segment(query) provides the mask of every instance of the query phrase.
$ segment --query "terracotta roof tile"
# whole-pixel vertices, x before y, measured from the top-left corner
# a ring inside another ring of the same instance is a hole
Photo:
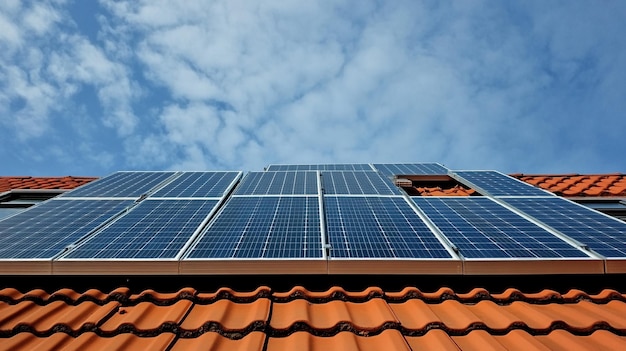
[[[310,302],[326,302],[332,300],[352,301],[353,302],[363,301],[378,297],[384,297],[384,292],[381,288],[375,287],[369,287],[361,291],[347,291],[341,287],[332,287],[326,291],[318,292],[309,291],[301,286],[296,286],[287,292],[273,292],[271,295],[275,302],[286,302],[298,298],[303,298]]]
[[[626,325],[626,296],[615,290],[604,290],[596,294],[589,294],[581,290],[571,290],[563,294],[549,289],[530,294],[512,288],[496,294],[480,288],[461,293],[445,287],[433,292],[425,292],[413,287],[388,292],[374,286],[361,291],[348,291],[338,286],[316,293],[299,286],[283,292],[273,292],[265,286],[250,292],[240,292],[226,288],[206,293],[187,287],[171,294],[148,290],[132,295],[123,287],[106,294],[94,289],[79,293],[70,289],[62,289],[50,294],[38,289],[25,293],[9,288],[0,290],[0,348],[15,350],[40,349],[68,350],[91,349],[209,350],[271,350],[288,349],[321,350],[331,349],[364,350],[374,349],[405,350],[413,349],[464,350],[514,349],[535,350],[552,349],[556,345],[572,344],[583,349],[620,348],[625,341]]]
[[[296,350],[309,351],[343,350],[346,351],[372,351],[387,350],[410,351],[408,344],[400,332],[396,330],[386,330],[379,334],[372,336],[359,336],[347,331],[339,333],[335,335],[325,337],[312,335],[306,332],[297,332],[283,338],[270,338],[267,347],[268,351]]]
[[[172,305],[166,306],[158,306],[149,302],[143,302],[135,306],[125,307],[119,308],[115,314],[103,324],[100,328],[103,332],[108,333],[118,332],[119,328],[126,327],[134,331],[155,331],[161,328],[170,327],[179,324],[192,305],[192,302],[185,300],[181,300]]]
[[[69,335],[64,333],[55,333],[47,337],[39,337],[27,332],[23,332],[11,337],[0,340],[0,351],[28,351],[32,350],[45,351],[54,351],[61,350],[75,339]]]
[[[36,333],[46,333],[52,331],[54,327],[64,328],[75,333],[86,326],[95,326],[115,309],[120,305],[115,302],[111,302],[103,306],[90,302],[84,302],[75,306],[67,304],[61,301],[55,301],[45,305],[39,305],[32,301],[24,301],[14,305],[9,305],[4,302],[0,303],[0,333],[10,333],[23,330],[27,330]]]
[[[208,305],[194,305],[189,314],[181,325],[181,328],[193,331],[205,327],[209,327],[213,324],[218,324],[220,329],[228,331],[235,330],[242,330],[250,328],[257,329],[264,327],[269,315],[270,307],[270,300],[265,298],[260,298],[253,302],[247,303],[238,303],[227,300],[221,300]]]
[[[413,350],[428,351],[457,351],[461,349],[458,346],[446,332],[440,329],[431,329],[423,335],[417,336],[405,336],[405,339],[409,345]]]
[[[23,190],[28,189],[62,189],[69,190],[85,184],[97,179],[94,177],[80,177],[67,176],[63,177],[0,177],[0,192],[5,192],[5,191],[21,189]]]
[[[266,335],[260,331],[255,331],[239,339],[231,339],[214,332],[208,332],[195,338],[182,338],[177,340],[171,351],[221,351],[244,350],[248,351],[263,350]]]
[[[269,287],[264,286],[260,286],[253,291],[247,292],[239,292],[229,288],[221,288],[214,292],[202,292],[195,295],[196,300],[202,303],[208,303],[220,299],[232,299],[236,300],[240,302],[250,302],[255,300],[258,298],[262,298],[269,297],[271,293]]]
[[[364,302],[358,303],[339,301],[333,301],[325,303],[315,304],[305,300],[296,300],[285,303],[273,303],[273,309],[272,318],[270,323],[271,327],[280,330],[287,330],[297,324],[301,324],[316,329],[329,330],[343,323],[358,330],[372,330],[379,329],[384,325],[388,323],[398,323],[391,310],[383,299],[375,298]]]
[[[626,174],[615,174],[583,175],[574,174],[566,175],[535,175],[513,174],[511,175],[528,183],[560,195],[576,197],[582,197],[589,196],[593,197],[612,196],[618,196],[622,197],[626,196]]]
[[[153,337],[143,337],[128,333],[121,334],[111,337],[103,337],[91,332],[81,334],[68,345],[59,351],[105,350],[110,351],[137,350],[166,350],[176,336],[171,333],[162,333]]]

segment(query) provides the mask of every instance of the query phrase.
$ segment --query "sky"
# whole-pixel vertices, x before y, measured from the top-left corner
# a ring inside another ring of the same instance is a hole
[[[452,169],[493,169],[511,173],[591,173],[626,172],[626,1],[364,1],[167,1],[163,0],[39,1],[2,0],[0,10],[0,175],[101,176],[120,170],[233,170],[258,171],[270,164],[438,162]]]

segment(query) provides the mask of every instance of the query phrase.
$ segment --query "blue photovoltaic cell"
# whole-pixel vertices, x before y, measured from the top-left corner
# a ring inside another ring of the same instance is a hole
[[[80,239],[118,213],[133,203],[129,200],[49,200],[0,222],[0,259],[49,259],[60,253],[64,248]]]
[[[481,189],[485,191],[490,195],[495,196],[548,196],[552,194],[541,189],[506,175],[493,171],[455,171],[454,173]],[[470,184],[465,184],[471,187],[474,187]]]
[[[325,194],[354,194],[377,195],[397,195],[402,194],[398,188],[383,178],[377,172],[363,172],[323,171],[322,175],[324,191]]]
[[[317,197],[232,197],[209,227],[189,252],[188,258],[321,258],[322,254],[319,203]]]
[[[222,197],[240,172],[184,172],[184,173],[150,196],[151,197],[201,197],[205,198],[210,197]]]
[[[626,257],[626,223],[620,221],[564,199],[556,197],[548,198],[506,198],[502,200],[550,227],[586,245],[597,253],[609,258]]]
[[[418,206],[451,242],[459,248],[462,255],[467,258],[556,258],[563,257],[567,258],[584,257],[589,257],[573,246],[547,231],[491,200],[487,198],[476,197],[456,198],[417,198],[412,198]]]
[[[383,175],[387,177],[398,175],[448,175],[448,169],[436,163],[417,163],[415,164],[374,164],[373,166]]]
[[[327,229],[331,251],[331,257],[338,258],[387,258],[391,257],[428,259],[433,258],[453,258],[450,254],[405,200],[401,197],[368,197],[324,196]]]
[[[369,164],[318,164],[316,165],[271,165],[265,170],[270,171],[318,171],[316,170],[325,171],[373,171]]]
[[[61,195],[63,197],[138,197],[146,193],[175,173],[173,172],[118,172],[111,175],[89,183],[85,185]]]
[[[175,258],[184,245],[217,204],[218,200],[145,200],[112,224],[96,234],[83,244],[79,246],[63,258],[109,259],[113,258],[126,259],[156,258],[169,259]]]
[[[312,171],[287,171],[285,172],[251,172],[246,175],[235,191],[235,195],[318,195],[317,173]]]

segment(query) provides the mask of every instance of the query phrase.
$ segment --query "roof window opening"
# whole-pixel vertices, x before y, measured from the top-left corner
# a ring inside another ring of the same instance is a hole
[[[411,196],[478,196],[482,195],[475,190],[464,185],[447,175],[396,175],[393,180],[397,187],[401,187],[405,192]]]
[[[13,190],[0,194],[0,220],[11,216],[23,211],[23,210],[36,204],[58,195],[59,191],[39,190]]]

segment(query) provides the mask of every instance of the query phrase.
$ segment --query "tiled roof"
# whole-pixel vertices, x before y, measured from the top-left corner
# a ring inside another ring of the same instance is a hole
[[[609,197],[613,196],[622,197],[626,197],[626,174],[617,173],[617,174],[582,175],[578,174],[558,175],[535,175],[515,174],[511,175],[530,184],[531,184],[565,197]]]
[[[414,187],[413,189],[421,196],[469,196],[477,194],[474,189],[469,189],[458,185],[450,188],[432,187]]]
[[[375,287],[355,292],[336,287],[323,292],[312,292],[298,286],[287,292],[277,292],[262,286],[251,292],[240,292],[225,288],[209,293],[203,293],[187,288],[174,293],[160,293],[149,290],[134,295],[123,287],[106,294],[94,289],[81,293],[66,289],[49,294],[41,289],[23,293],[9,287],[0,291],[0,350],[77,350],[81,349],[208,350],[494,350],[515,349],[519,350],[626,349],[626,296],[614,290],[605,290],[591,295],[579,290],[571,290],[564,294],[549,290],[529,294],[513,289],[496,294],[483,289],[475,289],[466,293],[458,293],[445,287],[435,292],[422,292],[414,287],[391,293]]]
[[[569,197],[626,197],[626,174],[617,173],[615,174],[583,175],[577,174],[543,175],[511,174],[512,176],[528,183],[562,196]],[[0,192],[16,189],[72,189],[96,179],[96,177],[76,177],[72,176],[60,177],[25,177],[0,177]],[[469,196],[477,194],[474,189],[468,189],[458,185],[451,188],[431,187],[422,186],[413,189],[421,196]]]
[[[20,177],[13,176],[15,177],[0,177],[0,192],[19,189],[63,189],[65,190],[72,189],[97,179],[93,177],[75,177],[71,176],[59,177],[30,177],[26,176]]]
[[[287,291],[275,291],[270,287],[262,286],[253,291],[243,292],[224,288],[211,292],[201,292],[189,287],[173,293],[164,293],[148,290],[133,295],[128,288],[119,288],[107,293],[92,289],[82,293],[67,288],[52,292],[33,290],[24,293],[12,288],[0,289],[0,350],[234,350],[564,350],[626,349],[626,293],[605,289],[594,295],[575,289],[565,293],[549,290],[531,293],[509,288],[501,293],[478,288],[464,293],[444,287],[434,292],[423,292],[413,287],[394,292],[372,287],[362,291],[346,291],[338,286],[322,292],[311,292],[299,286]],[[577,197],[626,196],[626,175],[534,175],[514,174],[517,178],[563,196]],[[96,179],[85,177],[0,177],[0,193],[12,189],[70,189]],[[475,191],[458,186],[451,189],[429,188],[417,189],[425,195],[438,196],[470,196]]]
[[[511,176],[543,189],[565,197],[626,197],[626,174],[619,174],[582,175],[576,174],[552,175],[538,175],[512,174]],[[412,189],[415,194],[421,196],[468,196],[477,195],[476,190],[457,185],[449,188],[423,186],[413,187]]]

